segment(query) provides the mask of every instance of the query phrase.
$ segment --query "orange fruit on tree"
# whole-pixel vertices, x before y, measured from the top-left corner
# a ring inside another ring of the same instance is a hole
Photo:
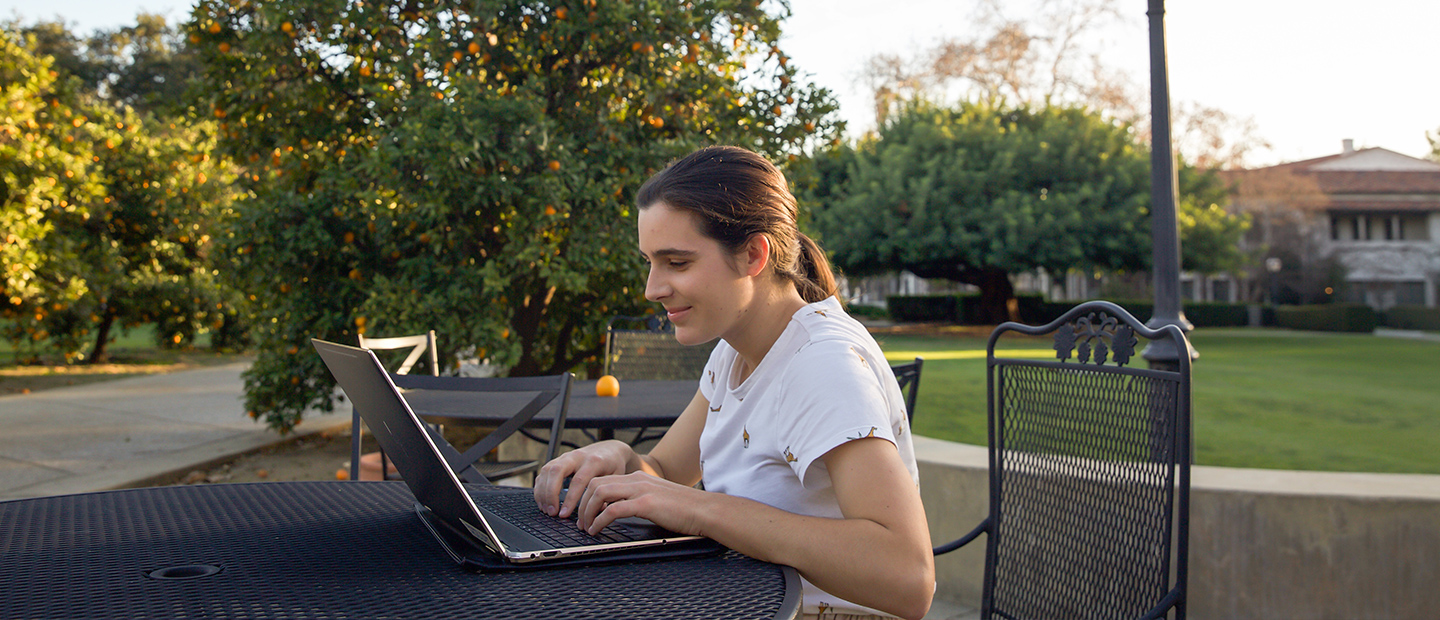
[[[229,52],[231,48],[230,44],[227,42],[223,42],[219,44],[218,49],[223,55]]]
[[[467,48],[470,54],[478,54],[480,50],[479,42],[471,41]]]
[[[611,375],[605,375],[598,380],[596,386],[596,395],[602,397],[616,397],[619,393],[619,382],[617,378]]]
[[[220,33],[222,28],[218,22],[212,22],[207,26],[207,31],[211,34],[216,34]]]

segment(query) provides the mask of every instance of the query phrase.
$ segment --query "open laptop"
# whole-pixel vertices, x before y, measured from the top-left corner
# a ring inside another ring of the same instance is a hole
[[[427,527],[455,561],[477,569],[496,568],[496,555],[507,564],[577,560],[582,556],[621,554],[626,557],[664,557],[712,553],[724,548],[702,537],[673,533],[643,519],[618,520],[595,537],[579,529],[573,520],[550,517],[539,510],[531,489],[464,484],[445,461],[429,426],[417,417],[371,350],[311,339],[314,346],[417,500],[417,510]]]

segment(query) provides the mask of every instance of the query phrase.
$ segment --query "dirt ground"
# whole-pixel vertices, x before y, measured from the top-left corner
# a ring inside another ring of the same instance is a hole
[[[330,480],[343,479],[339,472],[348,472],[351,442],[348,430],[343,432],[317,434],[306,438],[293,440],[238,457],[222,464],[183,473],[163,481],[159,485],[241,482]]]

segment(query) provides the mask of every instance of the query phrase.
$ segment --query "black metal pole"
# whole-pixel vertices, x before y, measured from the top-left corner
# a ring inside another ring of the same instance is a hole
[[[1164,0],[1149,0],[1149,42],[1151,67],[1152,143],[1151,164],[1152,222],[1154,309],[1147,326],[1157,329],[1164,325],[1175,324],[1188,333],[1194,328],[1184,316],[1180,296],[1180,243],[1176,210],[1177,180],[1172,144],[1164,22]],[[1141,354],[1153,368],[1176,369],[1181,353],[1169,339],[1160,339],[1149,344]],[[1199,355],[1192,349],[1184,353],[1195,359]]]

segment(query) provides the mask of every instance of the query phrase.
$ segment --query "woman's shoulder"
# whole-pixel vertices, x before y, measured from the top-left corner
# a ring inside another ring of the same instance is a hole
[[[878,353],[878,345],[865,327],[846,313],[835,298],[831,297],[826,300],[808,305],[796,314],[795,319],[803,329],[803,341],[801,346],[797,347],[797,355],[827,355],[851,346],[871,354]]]

